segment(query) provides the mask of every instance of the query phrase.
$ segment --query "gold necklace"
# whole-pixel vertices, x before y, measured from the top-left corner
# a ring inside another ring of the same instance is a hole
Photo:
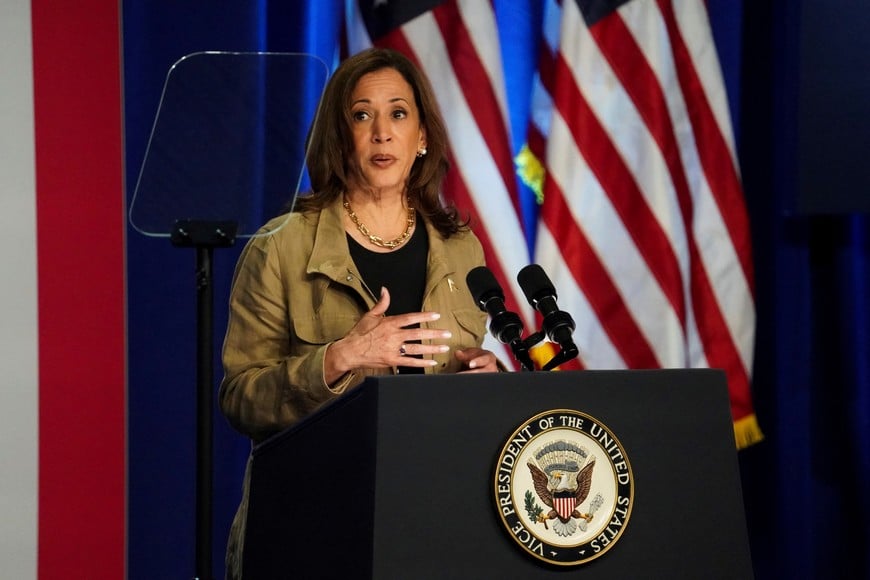
[[[407,221],[405,230],[400,236],[392,240],[386,241],[382,238],[372,234],[366,225],[360,221],[358,217],[352,209],[346,197],[343,201],[343,205],[349,217],[363,235],[374,245],[392,250],[404,244],[410,237],[416,221],[416,213],[414,209],[409,207],[407,215]]]

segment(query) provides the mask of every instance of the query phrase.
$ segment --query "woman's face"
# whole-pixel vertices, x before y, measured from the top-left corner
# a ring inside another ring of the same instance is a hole
[[[363,183],[352,184],[357,187],[372,188],[381,194],[404,193],[407,180],[418,151],[426,146],[425,131],[421,125],[419,112],[416,106],[412,88],[397,70],[389,68],[369,73],[360,78],[351,96],[351,127],[354,143],[354,163],[358,166]]]

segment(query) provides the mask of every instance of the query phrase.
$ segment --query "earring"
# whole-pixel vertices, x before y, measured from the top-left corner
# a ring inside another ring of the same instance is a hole
[[[427,154],[427,150],[424,146],[423,148],[419,149],[416,155],[419,158],[424,156]]]

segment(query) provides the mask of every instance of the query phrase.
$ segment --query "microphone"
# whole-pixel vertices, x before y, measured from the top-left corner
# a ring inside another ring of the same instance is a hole
[[[517,314],[507,310],[504,302],[505,298],[501,287],[491,271],[483,265],[470,270],[465,281],[475,301],[480,309],[488,313],[491,319],[490,330],[494,337],[502,343],[507,344],[520,339],[523,331],[523,326],[522,322]]]
[[[559,310],[557,303],[557,296],[555,288],[549,278],[540,265],[536,264],[531,264],[521,269],[517,276],[517,280],[530,305],[536,309],[543,317],[543,330],[550,341],[559,344],[563,351],[565,356],[576,356],[577,348],[573,341],[573,332],[575,328],[575,322],[569,313]]]
[[[490,316],[490,331],[494,337],[502,343],[509,345],[514,356],[524,371],[534,371],[535,367],[529,353],[529,347],[522,339],[523,325],[519,315],[506,309],[504,302],[504,294],[500,285],[490,270],[484,266],[479,266],[471,270],[466,277],[466,283],[473,297],[479,308]]]

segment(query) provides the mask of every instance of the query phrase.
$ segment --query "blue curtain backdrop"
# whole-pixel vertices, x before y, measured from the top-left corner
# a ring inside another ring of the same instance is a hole
[[[753,389],[757,415],[768,439],[740,453],[744,497],[757,578],[861,578],[870,575],[870,510],[866,490],[870,489],[870,314],[868,307],[870,228],[866,215],[800,216],[793,211],[799,185],[796,164],[799,129],[798,85],[801,3],[779,0],[769,3],[709,0],[708,4],[729,94],[752,227],[757,281],[758,329]],[[195,552],[195,251],[172,247],[166,238],[148,238],[128,227],[129,382],[128,399],[128,562],[130,579],[193,577]],[[127,0],[123,2],[124,83],[128,206],[132,196],[168,68],[181,56],[202,50],[308,52],[334,64],[341,30],[342,1],[296,3]],[[516,149],[522,144],[541,15],[535,0],[496,0]],[[214,453],[214,572],[223,577],[223,545],[238,498],[249,442],[231,430],[216,411]],[[218,352],[225,327],[229,282],[243,239],[234,248],[215,250],[215,377],[221,377]],[[533,219],[534,205],[528,201],[526,210]],[[675,522],[667,530],[691,523]]]

